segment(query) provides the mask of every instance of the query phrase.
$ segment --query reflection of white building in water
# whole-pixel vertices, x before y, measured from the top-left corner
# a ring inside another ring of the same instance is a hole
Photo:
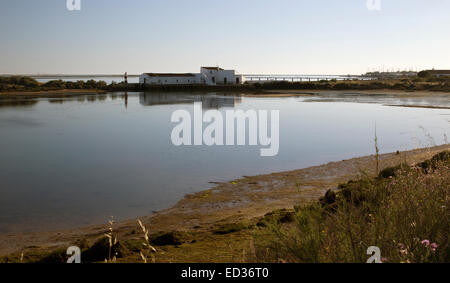
[[[139,81],[140,84],[149,85],[189,85],[198,84],[215,85],[238,84],[242,84],[244,80],[244,76],[236,74],[235,70],[225,70],[221,68],[217,67],[201,67],[200,73],[145,73],[140,76]]]
[[[203,95],[188,95],[173,93],[150,93],[152,94],[141,93],[139,99],[140,97],[140,104],[147,106],[159,105],[172,104],[190,104],[196,102],[202,102],[202,109],[218,109],[224,107],[234,108],[241,103],[241,97],[237,96],[221,96],[213,94]]]

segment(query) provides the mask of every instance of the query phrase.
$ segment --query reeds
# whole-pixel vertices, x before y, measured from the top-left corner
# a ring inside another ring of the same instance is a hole
[[[379,173],[379,162],[380,164],[379,157],[379,150],[378,143],[377,128],[375,124],[375,136],[374,141],[376,156],[376,175],[380,174]]]
[[[111,263],[116,262],[117,258],[117,251],[114,255],[113,252],[113,250],[114,246],[118,243],[117,236],[114,235],[114,231],[113,227],[114,223],[114,219],[112,215],[111,218],[108,222],[109,224],[108,232],[103,235],[108,238],[108,258],[105,258],[105,262],[107,263]]]
[[[141,220],[137,220],[140,227],[143,233],[144,237],[144,241],[142,244],[144,247],[144,249],[140,251],[140,255],[144,263],[148,263],[149,254],[151,258],[153,263],[155,263],[156,259],[153,253],[157,253],[157,251],[150,243],[149,236],[149,232],[148,230],[142,222]]]

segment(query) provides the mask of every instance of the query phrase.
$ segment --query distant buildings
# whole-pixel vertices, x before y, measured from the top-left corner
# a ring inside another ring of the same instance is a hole
[[[416,77],[418,73],[413,71],[399,71],[397,72],[370,72],[365,74],[364,76],[373,78],[382,79],[398,79],[412,77]]]
[[[213,85],[242,84],[244,81],[244,77],[241,75],[236,75],[235,70],[225,70],[221,68],[217,67],[201,67],[200,73],[145,73],[140,76],[139,81],[140,84],[149,85],[193,85],[198,84]]]
[[[450,70],[437,70],[434,69],[430,70],[426,70],[419,72],[409,71],[387,72],[370,72],[365,74],[365,76],[373,78],[382,79],[400,79],[405,78],[420,77],[424,78],[429,77],[450,77]]]

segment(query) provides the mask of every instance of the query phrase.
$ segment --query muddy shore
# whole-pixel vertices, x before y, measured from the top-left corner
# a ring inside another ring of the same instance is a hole
[[[239,93],[245,96],[252,97],[283,97],[302,96],[331,95],[350,95],[348,94],[373,96],[380,95],[387,95],[403,97],[450,97],[450,92],[426,91],[406,91],[386,89],[376,90],[341,90],[337,91],[333,90],[241,90],[238,89],[234,90],[221,90],[209,91],[210,92],[217,92],[226,94],[228,93],[232,94]],[[78,89],[66,89],[65,90],[37,91],[0,92],[0,99],[17,99],[40,98],[61,98],[66,97],[108,93],[112,91],[93,89],[88,90]],[[201,92],[208,93],[208,91],[198,91]],[[185,90],[189,92],[191,90]]]
[[[279,97],[302,96],[314,96],[327,95],[331,96],[350,95],[385,96],[408,97],[446,97],[450,98],[450,92],[426,91],[406,91],[386,89],[382,89],[378,90],[269,90],[261,91],[261,93],[255,94],[246,94],[246,96],[263,97]]]
[[[306,204],[316,200],[324,194],[327,190],[336,188],[338,184],[357,178],[363,172],[373,174],[375,169],[375,156],[365,156],[298,170],[255,176],[246,176],[240,179],[224,183],[218,183],[214,188],[186,196],[171,208],[140,218],[152,233],[162,231],[175,231],[194,232],[198,235],[208,235],[215,227],[229,223],[237,223],[254,219],[274,210],[286,208],[290,209],[295,205]],[[102,237],[108,227],[106,218],[104,224],[59,231],[32,233],[0,235],[0,256],[15,253],[28,253],[40,251],[47,251],[60,247],[67,247],[82,239],[91,243]],[[401,152],[384,154],[380,156],[380,167],[384,168],[404,162],[412,164],[429,158],[439,152],[450,149],[450,144],[435,147]],[[125,240],[140,238],[135,232],[140,230],[136,219],[115,223],[115,232],[120,240]],[[183,253],[183,249],[176,249],[176,253]]]
[[[24,91],[4,92],[0,92],[0,99],[22,99],[43,98],[60,98],[85,95],[100,94],[107,93],[107,91],[94,89],[86,89],[88,90],[80,89],[66,89],[62,90],[38,91]]]

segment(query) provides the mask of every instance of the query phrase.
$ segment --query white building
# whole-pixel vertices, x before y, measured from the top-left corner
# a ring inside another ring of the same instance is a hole
[[[139,81],[140,84],[153,85],[187,85],[198,84],[215,85],[238,84],[244,84],[244,77],[241,75],[236,75],[235,70],[225,70],[221,68],[217,67],[201,67],[200,73],[183,73],[179,74],[173,73],[145,73],[140,76]]]

